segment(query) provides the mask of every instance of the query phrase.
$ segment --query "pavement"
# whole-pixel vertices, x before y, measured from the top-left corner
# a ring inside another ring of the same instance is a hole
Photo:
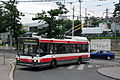
[[[13,74],[15,66],[14,67],[13,63],[8,60],[3,58],[3,57],[0,56],[0,80],[13,80]]]
[[[14,80],[13,76],[14,74],[15,66],[9,59],[5,59],[3,55],[2,57],[0,54],[0,80]],[[96,71],[99,71],[97,72],[105,76],[119,80],[120,80],[120,66],[118,67],[110,67],[104,68],[100,68]],[[120,56],[115,56],[117,57],[115,58],[120,60]]]
[[[0,47],[0,80],[14,80],[13,75],[14,74],[15,66],[9,59],[14,57],[15,58],[15,54],[13,54],[13,50],[12,51],[10,51],[10,48],[9,49],[5,47]],[[4,49],[5,51],[3,52]],[[15,53],[15,50],[14,53]],[[8,52],[10,52],[8,53]],[[9,53],[11,53],[9,54]]]

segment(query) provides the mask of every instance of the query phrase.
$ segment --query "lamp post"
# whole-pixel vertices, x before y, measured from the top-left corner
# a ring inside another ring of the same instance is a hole
[[[72,38],[74,35],[74,5],[73,7],[73,17],[72,28]]]
[[[81,2],[83,1],[79,0],[80,8],[80,22],[81,20]]]

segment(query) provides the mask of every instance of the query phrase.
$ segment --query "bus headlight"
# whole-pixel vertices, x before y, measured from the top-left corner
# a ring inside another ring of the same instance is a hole
[[[17,58],[15,59],[19,61],[20,59],[21,58]]]
[[[36,60],[34,60],[34,62],[39,62]]]

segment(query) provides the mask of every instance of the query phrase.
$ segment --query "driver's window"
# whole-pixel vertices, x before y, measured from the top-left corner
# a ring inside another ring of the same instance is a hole
[[[103,51],[100,51],[100,53],[103,53]]]

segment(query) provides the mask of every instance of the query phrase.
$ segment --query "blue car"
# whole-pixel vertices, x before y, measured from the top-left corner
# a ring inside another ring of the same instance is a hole
[[[94,53],[90,53],[90,58],[97,58],[108,59],[108,60],[116,58],[115,57],[115,53],[105,50],[102,50],[98,51]]]

